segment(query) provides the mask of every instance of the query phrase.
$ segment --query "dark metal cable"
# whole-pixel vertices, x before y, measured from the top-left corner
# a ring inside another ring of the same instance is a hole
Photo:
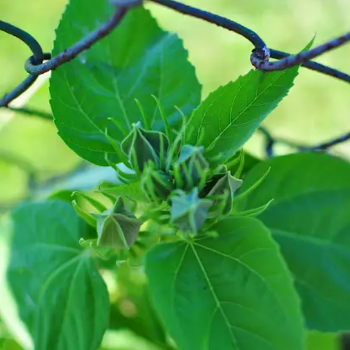
[[[53,118],[52,114],[42,111],[36,110],[36,109],[17,107],[12,107],[8,106],[7,108],[12,111],[18,113],[24,114],[28,116],[36,116],[46,120],[53,120]]]
[[[250,29],[236,22],[230,20],[221,16],[186,5],[173,0],[150,0],[155,3],[172,9],[186,15],[201,19],[241,35],[251,42],[255,48],[251,56],[251,61],[256,68],[264,70],[282,70],[295,65],[301,64],[305,67],[318,72],[335,77],[346,82],[350,82],[350,76],[337,70],[309,60],[323,53],[350,41],[350,32],[340,37],[308,51],[293,55],[280,51],[272,49],[268,49],[266,45],[259,35]],[[127,12],[129,8],[140,4],[143,0],[111,0],[113,4],[117,6],[117,9],[111,17],[97,29],[69,48],[65,50],[52,59],[50,54],[44,54],[40,45],[31,35],[20,29],[6,22],[0,21],[0,30],[12,35],[18,38],[28,45],[34,55],[27,60],[25,67],[30,74],[24,81],[2,99],[0,101],[0,107],[7,107],[10,102],[29,88],[35,81],[38,75],[54,69],[63,64],[70,61],[82,52],[88,49],[95,43],[109,34],[121,21]],[[339,143],[350,139],[350,132],[336,139],[313,147],[294,146],[302,150],[316,150],[325,149]],[[282,142],[292,144],[287,141],[279,140],[275,140],[266,129],[261,128],[267,139],[267,144],[266,149],[269,156],[273,155],[273,146],[275,142]],[[39,115],[42,113],[25,109],[19,110],[16,111],[32,115]],[[269,62],[270,57],[278,59],[280,61],[273,62]],[[42,117],[46,119],[50,119],[47,115]],[[48,62],[42,63],[45,59]]]
[[[350,41],[350,32],[348,32],[343,35],[329,41],[310,50],[301,52],[295,55],[290,55],[277,61],[271,62],[268,59],[270,58],[266,54],[265,48],[255,48],[252,53],[251,58],[251,64],[258,69],[265,71],[279,71],[284,70],[291,67],[302,64],[324,53],[334,49],[341,46]]]
[[[32,75],[28,75],[22,82],[9,93],[4,95],[4,96],[0,101],[0,107],[7,107],[9,103],[24,93],[31,86],[32,86],[38,77],[39,76]],[[44,60],[48,59],[52,56],[48,53],[44,53],[43,56]]]
[[[51,58],[51,55],[44,53],[39,43],[28,33],[12,25],[2,21],[0,21],[0,30],[14,36],[24,42],[31,49],[33,56],[28,59],[25,66],[26,69],[30,75],[9,93],[4,96],[0,101],[0,107],[5,107],[29,88],[36,80],[39,75],[56,68],[62,64],[71,60],[83,51],[89,48],[97,41],[104,37],[119,24],[129,8],[140,4],[143,0],[127,0],[121,1],[114,0],[115,4],[119,6],[111,18],[99,28],[70,48],[64,51],[55,58]],[[45,64],[41,64],[44,60],[48,60]]]
[[[258,59],[256,64],[267,64],[270,57],[277,59],[282,59],[293,56],[291,54],[272,49],[268,49],[263,40],[254,31],[226,18],[220,16],[200,9],[171,0],[150,0],[153,2],[169,8],[181,13],[203,20],[239,34],[243,36],[253,44],[255,48],[253,57]],[[350,82],[350,75],[341,72],[337,70],[312,61],[307,62],[302,62],[294,64],[295,65],[302,63],[303,66],[312,70],[337,78],[346,82]],[[269,62],[273,64],[277,62]]]
[[[0,107],[7,107],[9,103],[24,93],[29,87],[33,85],[37,78],[37,76],[29,75],[16,87],[9,93],[4,95],[2,99],[0,99]]]
[[[350,140],[350,132],[344,134],[334,139],[316,145],[310,146],[301,145],[285,139],[281,138],[277,138],[273,137],[269,131],[264,127],[260,126],[258,130],[264,135],[265,139],[265,151],[266,155],[270,158],[274,155],[273,150],[274,145],[278,143],[280,144],[284,144],[297,150],[301,152],[306,152],[325,151],[332,147]]]
[[[23,42],[29,47],[33,54],[34,55],[34,59],[38,62],[43,59],[43,55],[44,55],[43,51],[40,45],[36,39],[28,33],[23,30],[8,23],[0,20],[0,30],[5,32],[19,39]]]
[[[273,147],[276,141],[275,140],[270,133],[265,127],[261,126],[260,126],[258,130],[265,136],[265,141],[266,139],[265,146],[265,152],[267,157],[269,158],[273,157]]]
[[[268,49],[263,40],[254,31],[226,18],[178,2],[173,0],[150,0],[153,2],[172,9],[178,12],[203,20],[234,32],[243,36],[251,42],[255,48],[251,56],[252,63],[257,69],[274,71],[285,69],[289,67],[301,64],[303,66],[310,69],[346,82],[350,82],[350,75],[310,60],[315,57],[323,53],[342,45],[350,40],[350,32],[344,35],[308,51],[295,55],[272,49]],[[268,157],[273,157],[273,147],[276,142],[281,142],[287,144],[300,150],[309,151],[323,150],[350,139],[350,132],[338,138],[322,144],[310,147],[298,146],[288,141],[282,140],[275,140],[271,135],[264,127],[260,127],[260,131],[264,133],[266,140],[265,150]],[[269,62],[270,57],[280,60],[276,62]]]
[[[33,59],[36,63],[40,63],[48,56],[44,54],[40,45],[35,38],[28,33],[10,24],[0,20],[0,30],[5,32],[19,39],[29,47],[33,54]],[[9,93],[4,96],[0,101],[0,107],[7,106],[9,103],[22,94],[36,81],[37,77],[32,75],[29,75],[16,87]]]
[[[319,63],[313,61],[309,61],[302,64],[302,66],[303,66],[311,70],[313,70],[326,75],[332,76],[339,79],[350,83],[350,75],[347,74],[332,68]],[[282,59],[287,57],[291,55],[289,54],[278,50],[270,49],[270,56],[273,58],[278,59]]]
[[[130,0],[123,2],[123,6],[120,5],[110,18],[104,23],[94,31],[90,33],[71,47],[65,50],[55,57],[52,58],[46,62],[39,65],[37,65],[34,61],[32,56],[27,60],[25,64],[25,68],[27,72],[33,75],[40,75],[51,70],[55,69],[59,66],[63,64],[72,60],[82,52],[90,48],[94,44],[108,35],[122,20],[130,8],[130,7],[135,6],[141,3],[141,1]]]
[[[306,151],[319,151],[326,150],[331,147],[335,146],[341,143],[343,143],[349,140],[350,140],[350,132],[347,133],[342,135],[341,136],[326,142],[322,143],[318,145],[306,147],[302,147],[299,149]]]
[[[171,0],[150,0],[153,2],[172,9],[183,14],[198,18],[241,35],[251,42],[256,48],[260,48],[267,47],[265,43],[256,32],[238,23],[221,16],[187,5]]]

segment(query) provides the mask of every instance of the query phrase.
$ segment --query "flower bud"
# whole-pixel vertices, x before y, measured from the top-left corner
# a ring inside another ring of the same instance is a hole
[[[190,190],[194,187],[196,187],[202,183],[204,186],[209,167],[208,163],[204,157],[204,146],[197,147],[189,145],[184,145],[181,150],[177,163],[178,174],[175,175],[177,179],[177,187],[186,190]]]
[[[213,199],[213,204],[221,207],[221,214],[227,215],[231,212],[233,203],[234,194],[241,186],[243,181],[232,176],[229,170],[225,172],[227,173],[215,176],[212,183],[209,183],[210,186],[212,186],[210,190],[206,196],[209,197],[213,196],[214,197],[218,197]]]
[[[97,221],[97,230],[98,236],[97,245],[100,246],[110,247],[116,249],[129,249],[137,239],[140,228],[143,223],[141,220],[136,219],[133,213],[125,209],[123,200],[120,196],[113,207],[100,214],[95,214]]]
[[[198,188],[193,188],[192,192],[188,194],[180,190],[171,198],[171,214],[170,223],[176,226],[183,231],[190,231],[196,235],[205,222],[209,209],[213,203],[211,200],[205,199],[200,199],[198,196]]]
[[[166,154],[169,146],[169,142],[165,134],[159,132],[146,130],[141,128],[139,123],[136,124],[133,124],[133,128],[129,135],[122,141],[121,146],[122,151],[128,156],[134,171],[139,174],[143,172],[145,165],[150,161],[154,163],[158,169],[164,169]]]
[[[149,164],[144,170],[142,174],[141,183],[145,194],[152,200],[157,201],[159,200],[166,201],[173,190],[173,184],[170,176],[164,173],[163,171],[155,169],[154,164]]]

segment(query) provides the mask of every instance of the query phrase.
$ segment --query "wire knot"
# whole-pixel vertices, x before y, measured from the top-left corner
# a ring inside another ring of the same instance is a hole
[[[264,63],[269,61],[270,57],[270,51],[268,47],[265,46],[261,48],[254,48],[252,51],[250,58],[250,60],[253,66],[257,69]]]

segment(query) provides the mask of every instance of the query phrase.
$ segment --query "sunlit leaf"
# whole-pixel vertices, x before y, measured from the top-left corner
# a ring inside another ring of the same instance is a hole
[[[193,113],[189,121],[186,131],[186,142],[193,145],[200,145],[205,147],[206,151],[206,157],[214,159],[218,162],[226,159],[234,155],[237,151],[248,139],[257,128],[263,120],[278,104],[288,93],[298,72],[298,67],[294,67],[290,69],[278,72],[264,72],[257,70],[253,70],[244,76],[239,77],[235,82],[231,82],[211,93]]]
[[[158,245],[149,252],[146,261],[146,271],[149,281],[149,285],[154,304],[169,332],[181,350],[215,350],[219,349],[232,350],[294,350],[303,349],[303,324],[298,299],[293,287],[291,278],[276,245],[272,240],[268,231],[261,223],[253,219],[231,219],[221,221],[211,228],[219,233],[219,238],[203,238],[190,242],[181,241]]]
[[[350,329],[350,180],[350,163],[324,154],[310,154],[306,153],[281,157],[262,162],[252,169],[245,179],[242,191],[252,185],[261,174],[271,167],[271,171],[259,188],[250,194],[246,199],[239,203],[240,209],[245,210],[259,206],[274,198],[268,209],[262,213],[259,217],[271,231],[274,237],[281,246],[282,252],[295,279],[295,284],[302,299],[303,310],[308,328],[328,332],[334,332]]]
[[[120,160],[118,154],[119,148],[114,149],[104,131],[108,128],[108,135],[120,143],[130,130],[132,124],[142,120],[142,114],[135,99],[139,101],[151,127],[158,130],[165,128],[153,94],[159,100],[170,124],[175,125],[182,118],[175,105],[188,115],[199,105],[201,87],[197,80],[193,66],[187,61],[187,51],[183,48],[182,41],[174,34],[161,30],[148,11],[140,6],[130,11],[119,26],[104,39],[95,44],[91,49],[83,53],[76,59],[52,72],[50,83],[51,103],[54,119],[60,135],[67,144],[71,148],[82,157],[98,165],[108,165],[105,159],[106,152],[110,160],[116,163]],[[115,9],[108,1],[92,0],[88,3],[84,0],[73,0],[67,8],[59,25],[53,52],[54,56],[69,47],[110,17]]]
[[[79,244],[79,239],[85,235],[85,226],[67,202],[53,201],[23,204],[13,213],[14,225],[14,234],[11,259],[8,271],[8,278],[19,307],[20,316],[26,324],[33,338],[36,350],[97,350],[108,322],[109,299],[106,287],[94,264],[89,251],[83,251]]]

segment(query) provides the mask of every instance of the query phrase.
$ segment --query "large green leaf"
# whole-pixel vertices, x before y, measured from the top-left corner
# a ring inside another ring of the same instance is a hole
[[[101,183],[98,190],[108,195],[114,196],[115,197],[124,196],[132,200],[142,202],[148,202],[147,198],[144,193],[140,182],[136,182],[132,183],[115,185],[116,184],[111,184],[104,182],[105,183]]]
[[[310,154],[306,153],[286,156],[269,160],[259,164],[249,173],[244,182],[242,192],[251,185],[271,166],[271,171],[260,187],[248,197],[248,199],[240,204],[240,209],[244,210],[259,206],[274,198],[269,208],[263,213],[259,217],[269,228],[281,247],[285,258],[295,278],[295,283],[301,297],[304,314],[309,328],[327,332],[333,332],[350,329],[350,164],[345,161],[323,154]]]
[[[113,118],[127,131],[131,129],[131,124],[143,119],[134,98],[139,100],[150,120],[150,124],[156,129],[164,128],[153,95],[157,96],[171,125],[182,119],[175,106],[179,107],[186,115],[199,105],[201,88],[196,78],[194,68],[187,60],[187,51],[183,49],[182,41],[175,35],[161,30],[148,11],[141,7],[130,11],[119,26],[110,34],[76,59],[52,72],[50,87],[52,109],[59,134],[67,144],[71,148],[82,157],[97,165],[107,165],[104,153],[108,153],[111,160],[117,161],[119,157],[104,134],[107,127],[109,135],[119,141],[126,136],[109,118]],[[54,56],[76,42],[89,32],[93,30],[113,13],[114,7],[104,0],[72,0],[65,12],[58,28],[53,53]]]
[[[18,343],[14,340],[9,338],[1,338],[0,336],[0,349],[3,350],[22,350],[22,349]]]
[[[0,338],[3,328],[3,324],[6,325],[6,328],[13,338],[25,349],[31,350],[33,348],[31,339],[24,325],[19,318],[15,301],[11,294],[10,288],[7,279],[6,272],[10,256],[10,238],[12,230],[10,217],[8,215],[0,217]],[[3,350],[1,346],[0,344],[0,349]]]
[[[235,82],[231,82],[225,86],[221,87],[209,95],[209,96],[193,113],[186,129],[186,142],[195,145],[199,144],[205,146],[207,157],[223,160],[234,154],[247,140],[258,127],[263,120],[278,104],[288,93],[298,72],[298,67],[294,67],[285,71],[268,73],[257,70],[250,71],[247,75],[239,77]]]
[[[19,307],[20,315],[28,327],[33,338],[36,350],[97,350],[108,322],[109,299],[106,287],[94,264],[89,252],[82,250],[79,244],[79,240],[85,233],[85,225],[77,216],[70,204],[58,201],[22,204],[13,214],[14,224],[14,234],[11,261],[8,270],[8,278]]]
[[[340,342],[340,335],[335,334],[331,333],[322,333],[314,331],[311,331],[307,333],[306,350],[342,350]]]
[[[294,350],[303,349],[303,328],[298,299],[292,285],[292,280],[275,244],[270,237],[268,230],[256,219],[229,218],[220,222],[212,228],[221,235],[217,238],[203,238],[190,242],[175,242],[158,245],[149,252],[146,259],[146,271],[149,281],[149,285],[155,306],[171,335],[177,343],[179,350],[214,350],[218,349],[229,350]]]

